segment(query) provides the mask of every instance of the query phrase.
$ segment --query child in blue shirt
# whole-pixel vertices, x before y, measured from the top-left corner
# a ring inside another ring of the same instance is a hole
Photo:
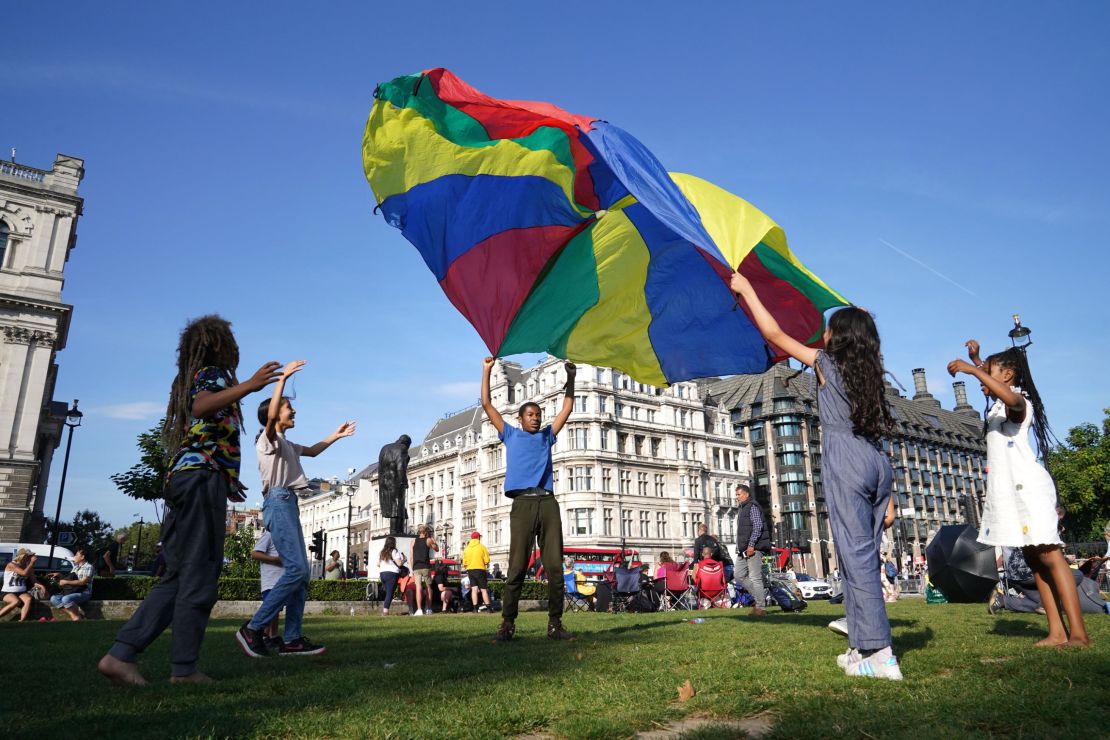
[[[510,540],[509,563],[503,595],[503,621],[494,638],[494,642],[508,642],[514,635],[519,600],[533,543],[538,540],[544,569],[548,576],[548,638],[558,640],[572,640],[576,637],[564,629],[561,623],[564,584],[560,578],[562,557],[561,513],[554,495],[551,448],[573,409],[576,366],[569,362],[565,363],[567,380],[562,408],[550,426],[542,427],[542,411],[538,403],[526,402],[518,411],[519,428],[507,424],[492,403],[490,393],[490,376],[496,360],[488,356],[484,361],[481,394],[482,407],[506,448],[505,495],[513,500],[510,516]]]

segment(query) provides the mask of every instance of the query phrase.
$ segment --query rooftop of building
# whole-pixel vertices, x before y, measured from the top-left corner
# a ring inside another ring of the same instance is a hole
[[[761,375],[738,375],[722,379],[716,378],[699,381],[703,394],[710,396],[724,408],[733,410],[735,422],[744,423],[760,418],[786,413],[817,414],[816,376],[809,370],[801,372],[782,361]],[[896,436],[977,449],[983,447],[982,420],[970,407],[960,410],[946,410],[930,396],[916,400],[904,396],[888,383],[887,395],[896,424]],[[782,401],[794,401],[794,408],[783,409]]]

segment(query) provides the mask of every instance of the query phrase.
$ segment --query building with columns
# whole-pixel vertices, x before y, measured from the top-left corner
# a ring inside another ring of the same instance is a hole
[[[42,170],[9,161],[0,161],[0,330],[3,342],[0,346],[0,541],[42,542],[46,533],[43,506],[52,456],[60,440],[67,404],[52,401],[58,369],[55,353],[65,347],[73,307],[62,302],[65,264],[76,243],[76,223],[82,212],[83,200],[76,192],[84,174],[83,160],[58,153],[51,170]]]
[[[653,562],[661,551],[675,552],[691,546],[697,524],[703,522],[731,543],[735,525],[733,487],[740,482],[750,482],[751,459],[748,441],[735,437],[729,412],[701,394],[698,383],[682,382],[665,389],[641,384],[616,370],[579,364],[573,412],[553,451],[555,489],[563,514],[565,546],[629,546]],[[407,499],[409,530],[421,522],[430,525],[449,558],[458,555],[473,531],[479,531],[491,554],[491,563],[507,569],[511,501],[504,496],[505,449],[479,405],[445,415],[410,451]],[[357,569],[364,569],[389,528],[378,503],[376,462],[333,490],[301,501],[301,519],[307,539],[323,526],[328,532],[328,549],[348,554]],[[509,423],[516,423],[517,408],[527,400],[539,403],[548,424],[562,405],[565,374],[562,361],[550,357],[530,368],[500,360],[491,376],[491,400]],[[338,546],[345,542],[350,525],[350,547]]]
[[[703,390],[729,414],[734,434],[751,446],[755,496],[774,521],[776,544],[790,543],[802,551],[803,567],[810,572],[825,575],[837,566],[821,477],[820,429],[816,396],[816,380],[812,372],[799,373],[783,361],[762,375],[735,376],[702,384]],[[985,448],[981,417],[968,402],[964,382],[953,383],[957,405],[948,411],[929,393],[924,369],[914,369],[914,397],[906,398],[888,383],[886,392],[896,424],[894,436],[882,443],[894,468],[894,492],[897,518],[889,537],[889,552],[906,567],[924,562],[924,548],[932,533],[943,524],[978,521],[985,492]]]

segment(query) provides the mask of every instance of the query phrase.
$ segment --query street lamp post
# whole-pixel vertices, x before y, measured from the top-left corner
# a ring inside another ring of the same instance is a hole
[[[65,455],[54,524],[51,534],[51,545],[49,553],[48,563],[52,568],[54,551],[57,542],[59,521],[64,492],[72,441],[73,430],[81,424],[83,414],[78,409],[78,400],[75,399],[72,406],[68,411],[63,423],[69,428]]]
[[[137,558],[141,556],[141,545],[144,521],[143,516],[140,515],[139,529],[138,533],[137,542],[135,548],[136,551],[135,560],[132,564],[133,566],[137,566]]]

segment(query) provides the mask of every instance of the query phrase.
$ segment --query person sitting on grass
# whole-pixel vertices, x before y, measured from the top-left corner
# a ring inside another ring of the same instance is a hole
[[[491,401],[490,380],[496,358],[488,357],[484,360],[480,403],[505,446],[506,460],[505,495],[511,498],[509,564],[503,596],[502,623],[494,638],[495,642],[507,642],[513,638],[520,597],[533,544],[538,538],[544,571],[548,574],[548,638],[558,640],[573,640],[575,636],[564,629],[561,620],[564,603],[564,584],[560,578],[563,546],[560,509],[554,495],[553,470],[551,449],[573,409],[576,366],[568,361],[564,365],[567,377],[562,408],[550,426],[542,427],[542,409],[534,402],[523,403],[518,412],[519,428],[507,424]]]
[[[57,582],[60,592],[51,596],[50,602],[53,607],[63,609],[70,617],[72,621],[80,621],[83,617],[78,607],[91,599],[94,570],[92,565],[88,560],[88,547],[82,546],[75,551],[73,569],[67,577],[59,579],[60,573],[50,573],[47,577],[58,578]]]
[[[26,548],[20,548],[16,553],[14,558],[5,566],[2,585],[3,605],[0,609],[0,619],[21,606],[19,622],[27,621],[32,605],[32,597],[28,591],[27,583],[31,576],[34,564],[38,558]]]
[[[449,584],[449,573],[447,564],[441,560],[434,565],[433,572],[433,584],[437,594],[438,593],[441,605],[441,612],[446,612],[455,608],[456,592]]]

